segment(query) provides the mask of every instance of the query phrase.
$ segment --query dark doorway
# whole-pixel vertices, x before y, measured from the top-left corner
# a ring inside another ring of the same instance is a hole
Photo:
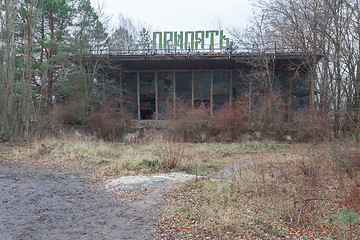
[[[141,94],[140,99],[140,115],[141,119],[152,119],[154,114],[156,110],[155,95],[156,94]]]

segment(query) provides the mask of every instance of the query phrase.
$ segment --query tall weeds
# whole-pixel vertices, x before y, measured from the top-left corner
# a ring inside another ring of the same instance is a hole
[[[168,133],[172,139],[181,140],[188,142],[196,142],[219,141],[223,141],[227,142],[240,140],[242,136],[249,128],[248,114],[241,109],[235,108],[229,105],[225,105],[212,114],[208,106],[204,105],[200,105],[193,109],[186,105],[179,104],[177,108],[177,118],[171,121]]]
[[[161,164],[164,169],[167,170],[179,169],[183,167],[184,167],[184,163],[187,157],[185,153],[185,145],[182,143],[176,143],[173,141],[165,141],[167,142],[163,142],[159,145],[160,149],[160,150],[157,154]]]
[[[250,129],[249,116],[247,112],[243,109],[233,107],[229,105],[225,105],[216,111],[215,111],[211,118],[213,124],[210,130],[210,134],[215,140],[222,141],[235,141],[240,140],[245,133]]]
[[[213,124],[210,118],[210,110],[206,105],[201,105],[193,109],[189,106],[185,104],[177,104],[177,108],[176,119],[172,120],[168,129],[168,133],[171,139],[180,140],[187,142],[203,142],[208,140],[209,136],[210,130]]]

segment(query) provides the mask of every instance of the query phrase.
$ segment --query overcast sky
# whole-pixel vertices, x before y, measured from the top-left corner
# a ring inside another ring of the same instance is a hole
[[[206,30],[219,29],[219,22],[221,29],[226,30],[235,27],[245,27],[252,12],[251,7],[250,0],[175,0],[171,1],[167,0],[92,0],[93,3],[97,1],[104,4],[106,14],[112,16],[112,26],[116,25],[119,13],[132,18],[136,22],[141,22],[155,31],[183,31]]]

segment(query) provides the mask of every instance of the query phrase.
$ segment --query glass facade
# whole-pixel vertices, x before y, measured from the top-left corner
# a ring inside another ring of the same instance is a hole
[[[207,71],[175,71],[138,71],[122,73],[120,80],[121,84],[115,84],[115,86],[120,86],[121,90],[116,87],[115,91],[121,92],[120,97],[121,106],[127,111],[132,114],[135,119],[152,119],[161,120],[170,119],[175,116],[177,109],[181,105],[190,109],[202,105],[210,108],[215,111],[224,105],[229,104],[236,106],[246,107],[256,105],[258,99],[266,93],[265,88],[259,79],[262,77],[257,74],[226,70],[220,71],[211,70]],[[288,102],[289,109],[294,110],[301,108],[307,107],[309,102],[309,85],[306,80],[306,76],[300,76],[294,77],[292,73],[284,71],[276,73],[274,79],[274,89],[280,92],[281,99]]]

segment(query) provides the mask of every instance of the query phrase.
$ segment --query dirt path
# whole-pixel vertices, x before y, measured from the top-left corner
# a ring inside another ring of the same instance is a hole
[[[153,239],[152,231],[158,216],[157,206],[160,200],[161,192],[165,188],[158,188],[140,201],[129,203],[121,201],[117,198],[107,196],[100,191],[94,190],[85,178],[59,170],[52,170],[36,168],[28,166],[17,166],[5,164],[0,161],[0,240],[17,239],[25,240],[30,239],[130,239]]]

